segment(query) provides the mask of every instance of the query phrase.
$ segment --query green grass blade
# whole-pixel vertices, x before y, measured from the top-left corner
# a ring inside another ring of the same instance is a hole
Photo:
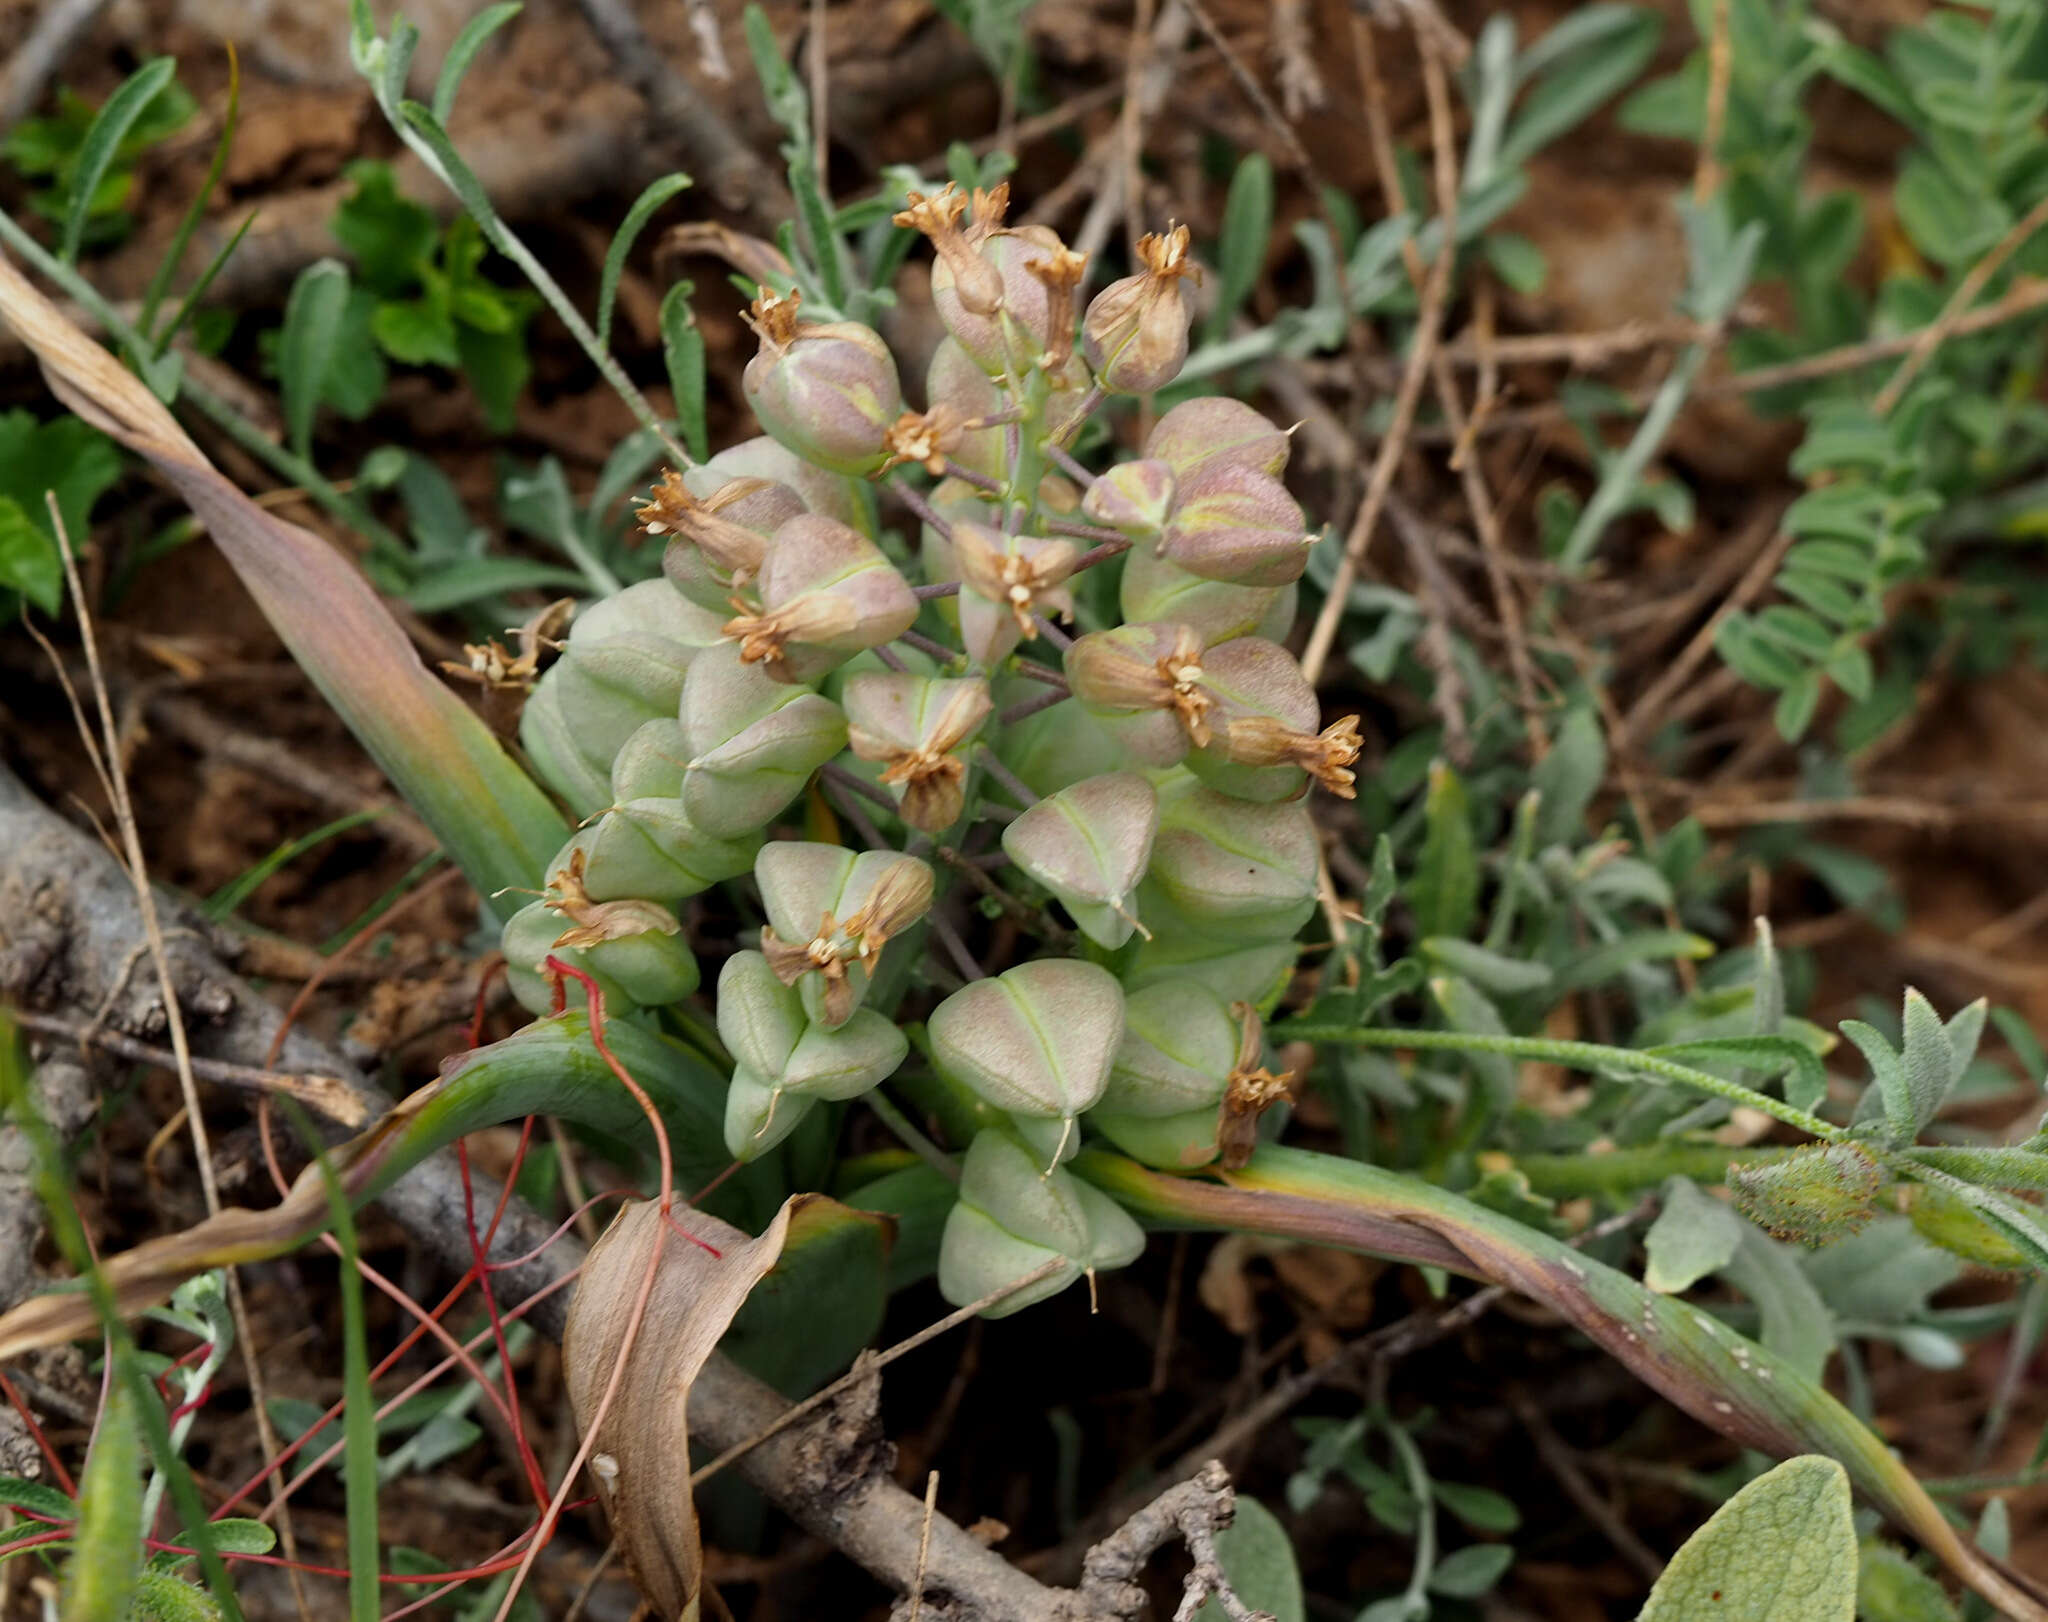
[[[52,1235],[62,1256],[87,1285],[87,1295],[67,1294],[66,1299],[82,1308],[85,1316],[73,1339],[97,1326],[106,1336],[115,1378],[126,1392],[149,1458],[159,1461],[204,1577],[224,1622],[244,1622],[237,1597],[213,1536],[205,1505],[190,1471],[171,1438],[167,1414],[124,1320],[114,1285],[94,1255],[69,1188],[60,1173],[66,1164],[61,1147],[38,1110],[17,1028],[0,1009],[0,1114],[25,1133],[34,1152],[37,1192],[44,1205]]]
[[[692,184],[690,176],[674,172],[651,182],[631,206],[608,247],[602,270],[595,341],[608,351],[610,345],[610,330],[618,286],[629,253],[653,213],[669,200]]]
[[[443,62],[433,95],[432,107],[436,119],[445,123],[450,116],[462,82],[475,57],[492,34],[519,14],[523,7],[519,0],[501,0],[470,19],[456,36]]]
[[[202,909],[209,918],[218,921],[232,916],[265,881],[290,862],[341,834],[375,820],[381,811],[372,808],[345,815],[295,839],[284,842],[250,868],[222,886],[204,903]]]
[[[350,1198],[308,1115],[290,1098],[282,1101],[315,1159],[339,1250],[344,1343],[344,1449],[350,1622],[378,1622],[380,1546],[378,1522],[377,1438],[374,1401],[371,1390],[362,1279],[358,1267],[358,1245]]]
[[[175,59],[161,56],[143,65],[119,86],[96,115],[79,147],[59,253],[60,259],[67,264],[75,262],[89,218],[92,200],[124,139],[151,102],[164,90],[176,73]]]
[[[260,211],[252,209],[218,251],[187,292],[169,323],[154,341],[154,352],[160,356],[183,327],[218,275],[238,248],[258,218]]]
[[[193,235],[223,175],[239,121],[239,59],[232,41],[226,42],[230,82],[221,131],[202,185],[182,216],[174,236],[146,290],[137,326],[146,335],[154,334],[157,312]],[[201,281],[208,281],[247,229],[246,221]],[[171,329],[153,340],[160,354],[178,323],[174,322]],[[188,309],[196,292],[185,301]]]

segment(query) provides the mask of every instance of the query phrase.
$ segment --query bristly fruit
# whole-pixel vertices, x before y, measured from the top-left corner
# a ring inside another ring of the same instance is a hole
[[[1775,1237],[1816,1249],[1860,1231],[1875,1215],[1880,1169],[1868,1152],[1853,1143],[1803,1148],[1782,1160],[1753,1166],[1730,1166],[1727,1180],[1739,1210]]]

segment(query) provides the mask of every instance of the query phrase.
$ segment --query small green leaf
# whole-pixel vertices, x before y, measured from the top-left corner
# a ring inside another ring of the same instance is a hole
[[[1429,937],[1421,941],[1421,949],[1427,957],[1492,994],[1510,996],[1543,988],[1551,983],[1552,971],[1543,964],[1513,958],[1461,939]]]
[[[1514,1558],[1514,1550],[1506,1544],[1475,1544],[1456,1551],[1438,1562],[1430,1575],[1427,1586],[1431,1592],[1455,1598],[1475,1599],[1492,1589],[1506,1573]]]
[[[62,561],[55,542],[33,521],[14,498],[0,495],[0,590],[18,592],[51,618],[61,612],[64,590]]]
[[[441,230],[430,210],[398,192],[394,171],[388,163],[366,160],[352,164],[345,173],[355,189],[337,210],[330,228],[335,238],[354,259],[361,279],[367,286],[389,297],[418,286],[423,268],[432,261]]]
[[[1211,341],[1220,340],[1257,282],[1271,237],[1274,211],[1274,183],[1271,163],[1262,152],[1249,152],[1238,165],[1227,194],[1218,243],[1218,293],[1205,328]]]
[[[1425,837],[1417,870],[1410,886],[1410,898],[1421,934],[1441,937],[1464,936],[1470,928],[1478,905],[1479,873],[1468,800],[1460,777],[1446,762],[1432,763],[1425,805]]]
[[[1662,1210],[1644,1238],[1647,1260],[1643,1283],[1660,1294],[1676,1294],[1730,1265],[1751,1229],[1738,1213],[1684,1178],[1671,1178],[1665,1185]]]
[[[596,328],[597,341],[600,346],[608,346],[614,305],[618,286],[629,253],[651,216],[666,202],[692,184],[690,177],[679,172],[659,177],[646,187],[630,208],[608,247],[602,269]]]
[[[305,268],[295,281],[288,300],[277,352],[277,366],[290,444],[301,457],[308,457],[315,412],[326,391],[351,291],[348,268],[336,259],[324,258]]]
[[[78,1506],[70,1497],[53,1487],[11,1476],[0,1476],[0,1506],[26,1510],[39,1517],[60,1522],[75,1518],[79,1513]]]
[[[169,86],[177,70],[174,58],[160,56],[143,65],[117,88],[94,118],[76,154],[59,256],[67,264],[75,261],[99,191],[130,132],[151,103]]]
[[[1854,1622],[1859,1561],[1847,1477],[1839,1463],[1809,1454],[1787,1461],[1745,1487],[1680,1548],[1655,1586],[1637,1622],[1793,1622]]]
[[[450,116],[462,82],[474,58],[490,36],[522,10],[519,0],[502,0],[475,15],[462,28],[450,46],[438,76],[432,102],[435,117],[445,123]]]
[[[1902,1060],[1882,1034],[1862,1021],[1847,1020],[1839,1028],[1860,1050],[1871,1067],[1875,1085],[1878,1089],[1891,1141],[1896,1144],[1908,1143],[1917,1135],[1918,1121],[1911,1089]]]
[[[1431,993],[1452,1030],[1468,1034],[1507,1035],[1506,1024],[1490,1000],[1474,984],[1455,976],[1442,976],[1428,981]],[[1516,1096],[1518,1072],[1515,1060],[1508,1055],[1475,1050],[1463,1056],[1485,1088],[1486,1099],[1497,1112],[1510,1108]]]
[[[1902,1551],[1872,1540],[1862,1546],[1858,1580],[1857,1611],[1864,1622],[1956,1622],[1956,1614],[1941,1583],[1915,1565]]]
[[[1940,1018],[1923,994],[1909,987],[1904,998],[1902,1066],[1913,1115],[1915,1135],[1929,1123],[1942,1106],[1961,1071],[1956,1051]]]
[[[1542,795],[1537,825],[1538,847],[1576,844],[1584,835],[1584,819],[1605,778],[1608,759],[1604,737],[1591,705],[1579,703],[1566,715],[1547,753],[1531,774],[1531,783]]]
[[[1520,1511],[1511,1500],[1494,1490],[1466,1484],[1432,1481],[1432,1491],[1438,1502],[1467,1527],[1475,1531],[1507,1535],[1517,1530],[1521,1523]]]
[[[412,365],[438,364],[454,370],[461,364],[456,326],[445,304],[426,298],[380,302],[372,316],[371,330],[379,346],[393,359]]]
[[[674,401],[675,414],[689,452],[700,461],[709,458],[706,412],[706,355],[703,337],[695,322],[690,300],[694,292],[694,283],[680,280],[665,293],[659,312],[666,366]]]
[[[1240,1495],[1236,1500],[1234,1523],[1216,1535],[1217,1553],[1237,1597],[1253,1610],[1266,1613],[1277,1622],[1305,1622],[1306,1609],[1302,1583],[1290,1538],[1278,1519],[1258,1500]],[[1194,1614],[1196,1622],[1222,1622],[1223,1608],[1210,1598]]]

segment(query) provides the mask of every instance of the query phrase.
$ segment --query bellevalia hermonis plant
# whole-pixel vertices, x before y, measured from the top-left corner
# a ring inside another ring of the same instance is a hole
[[[536,1014],[557,1006],[550,952],[591,974],[613,1009],[671,1003],[699,986],[675,907],[687,897],[752,869],[768,923],[717,975],[717,1032],[735,1060],[725,1119],[726,1145],[743,1162],[776,1145],[821,1101],[856,1098],[896,1072],[910,1046],[895,1021],[864,1004],[882,957],[934,904],[934,846],[1001,845],[957,860],[1003,864],[1060,903],[1084,939],[1078,956],[1041,956],[961,987],[929,1013],[930,1049],[943,1084],[973,1093],[987,1120],[967,1150],[941,1251],[940,1287],[964,1305],[1060,1258],[1065,1265],[993,1309],[1008,1312],[1139,1254],[1141,1230],[1118,1204],[1065,1171],[1087,1123],[1141,1162],[1176,1171],[1246,1159],[1261,1115],[1288,1087],[1264,1066],[1258,1008],[1283,990],[1316,898],[1317,844],[1305,796],[1313,784],[1350,796],[1356,719],[1319,731],[1316,695],[1282,645],[1313,536],[1282,482],[1289,435],[1234,399],[1194,398],[1161,417],[1137,459],[1092,476],[1068,449],[1104,400],[1163,389],[1188,354],[1187,229],[1143,239],[1139,272],[1102,289],[1074,323],[1084,261],[1047,228],[1005,228],[1006,187],[965,197],[950,187],[896,216],[934,244],[933,299],[947,330],[927,373],[928,410],[905,411],[895,360],[877,332],[853,321],[805,322],[798,295],[761,292],[749,317],[760,341],[743,386],[766,434],[663,479],[637,511],[648,532],[667,537],[663,575],[589,608],[525,709],[521,739],[538,771],[587,821],[551,867],[548,890],[503,931],[515,990]],[[883,849],[763,838],[822,768],[877,802]],[[877,536],[860,480],[889,483],[921,523],[921,586],[913,586]],[[1076,577],[1092,566],[1119,570],[1119,620],[1070,638],[1051,622],[1077,619]],[[899,470],[913,463],[937,481],[920,491]]]

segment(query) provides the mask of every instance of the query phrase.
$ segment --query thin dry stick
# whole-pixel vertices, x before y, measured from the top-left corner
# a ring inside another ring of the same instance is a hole
[[[1752,563],[1735,588],[1656,681],[1638,699],[1623,718],[1615,742],[1622,747],[1651,730],[1670,701],[1683,690],[1712,649],[1722,623],[1745,606],[1775,575],[1777,566],[1794,539],[1791,531],[1777,529],[1784,505],[1775,502],[1761,520],[1778,532]]]
[[[1721,175],[1719,152],[1725,127],[1733,55],[1731,37],[1730,0],[1714,0],[1708,56],[1708,80],[1704,124],[1694,180],[1694,202],[1703,207],[1720,187]]]
[[[1152,48],[1151,32],[1154,22],[1154,0],[1137,0],[1126,60],[1126,99],[1121,119],[1122,205],[1126,234],[1126,247],[1133,255],[1142,232],[1143,187],[1141,166],[1144,124],[1147,111],[1144,89],[1145,69],[1149,64]],[[1083,249],[1093,258],[1095,250]]]
[[[1536,1447],[1540,1458],[1571,1500],[1645,1582],[1654,1584],[1662,1574],[1664,1563],[1633,1532],[1585,1478],[1572,1451],[1550,1425],[1540,1406],[1525,1392],[1515,1391],[1510,1395],[1511,1406]]]
[[[874,1356],[860,1358],[849,1372],[811,1397],[784,1410],[774,1421],[751,1437],[731,1447],[694,1472],[689,1481],[693,1489],[858,1382],[1019,1291],[1045,1280],[1071,1264],[1065,1257],[1053,1257],[1039,1267],[959,1309]]]
[[[191,1061],[193,1072],[199,1078],[244,1090],[289,1095],[332,1120],[353,1128],[368,1120],[368,1107],[355,1089],[342,1078],[283,1072],[194,1056]],[[26,1010],[10,1010],[9,1019],[25,1028],[103,1050],[139,1062],[175,1070],[178,1060],[173,1052],[100,1027]]]
[[[1290,118],[1299,119],[1325,106],[1328,94],[1315,61],[1310,29],[1308,0],[1272,0],[1270,45],[1284,108]]]
[[[208,1216],[218,1216],[221,1208],[209,1137],[199,1102],[192,1055],[126,778],[119,761],[119,735],[94,627],[71,539],[54,490],[45,490],[45,500],[74,607],[100,721],[106,760],[103,777],[108,790],[158,985]],[[236,1267],[224,1269],[227,1294],[266,1462],[277,1454],[279,1444],[268,1409],[265,1382]],[[288,1561],[297,1562],[295,1533],[288,1513],[280,1515],[279,1534]],[[309,1616],[301,1578],[293,1564],[290,1582],[301,1618]],[[270,1486],[274,1496],[279,1485],[273,1475]]]
[[[1311,180],[1320,181],[1317,166],[1291,125],[1229,43],[1201,0],[1182,0],[1198,26],[1222,56],[1231,74],[1261,117],[1286,149],[1289,162]]]
[[[917,1622],[921,1612],[931,1531],[936,1509],[936,1499],[940,1472],[933,1470],[929,1473],[924,1500],[924,1512],[915,1577],[910,1597],[911,1601],[908,1622]]]
[[[1520,602],[1505,567],[1507,544],[1494,503],[1475,456],[1452,456],[1452,464],[1458,472],[1468,508],[1481,541],[1490,588],[1501,627],[1533,757],[1540,760],[1549,747],[1542,721],[1533,660],[1529,652]],[[1463,439],[1467,423],[1454,372],[1441,350],[1432,359],[1433,388],[1450,428]]]
[[[1881,417],[1887,415],[1943,341],[1956,330],[1962,317],[1989,281],[2030,238],[2048,224],[2048,196],[2038,201],[1962,279],[1934,322],[1921,330],[1909,352],[1873,401],[1873,410]]]
[[[1392,417],[1370,475],[1367,490],[1345,544],[1345,549],[1301,659],[1301,670],[1312,686],[1318,680],[1333,645],[1349,594],[1372,540],[1405,447],[1443,319],[1456,253],[1456,188],[1454,140],[1441,43],[1430,28],[1417,29],[1428,99],[1440,195],[1450,198],[1441,215],[1442,238],[1424,287],[1412,348],[1397,392]],[[1351,28],[1358,48],[1363,93],[1369,106],[1382,94],[1370,21],[1354,11]],[[1390,200],[1399,197],[1396,171],[1382,174],[1382,188]]]
[[[827,55],[827,0],[811,0],[809,11],[809,85],[815,145],[814,160],[820,185],[829,173],[829,120],[828,116],[829,66]]]

